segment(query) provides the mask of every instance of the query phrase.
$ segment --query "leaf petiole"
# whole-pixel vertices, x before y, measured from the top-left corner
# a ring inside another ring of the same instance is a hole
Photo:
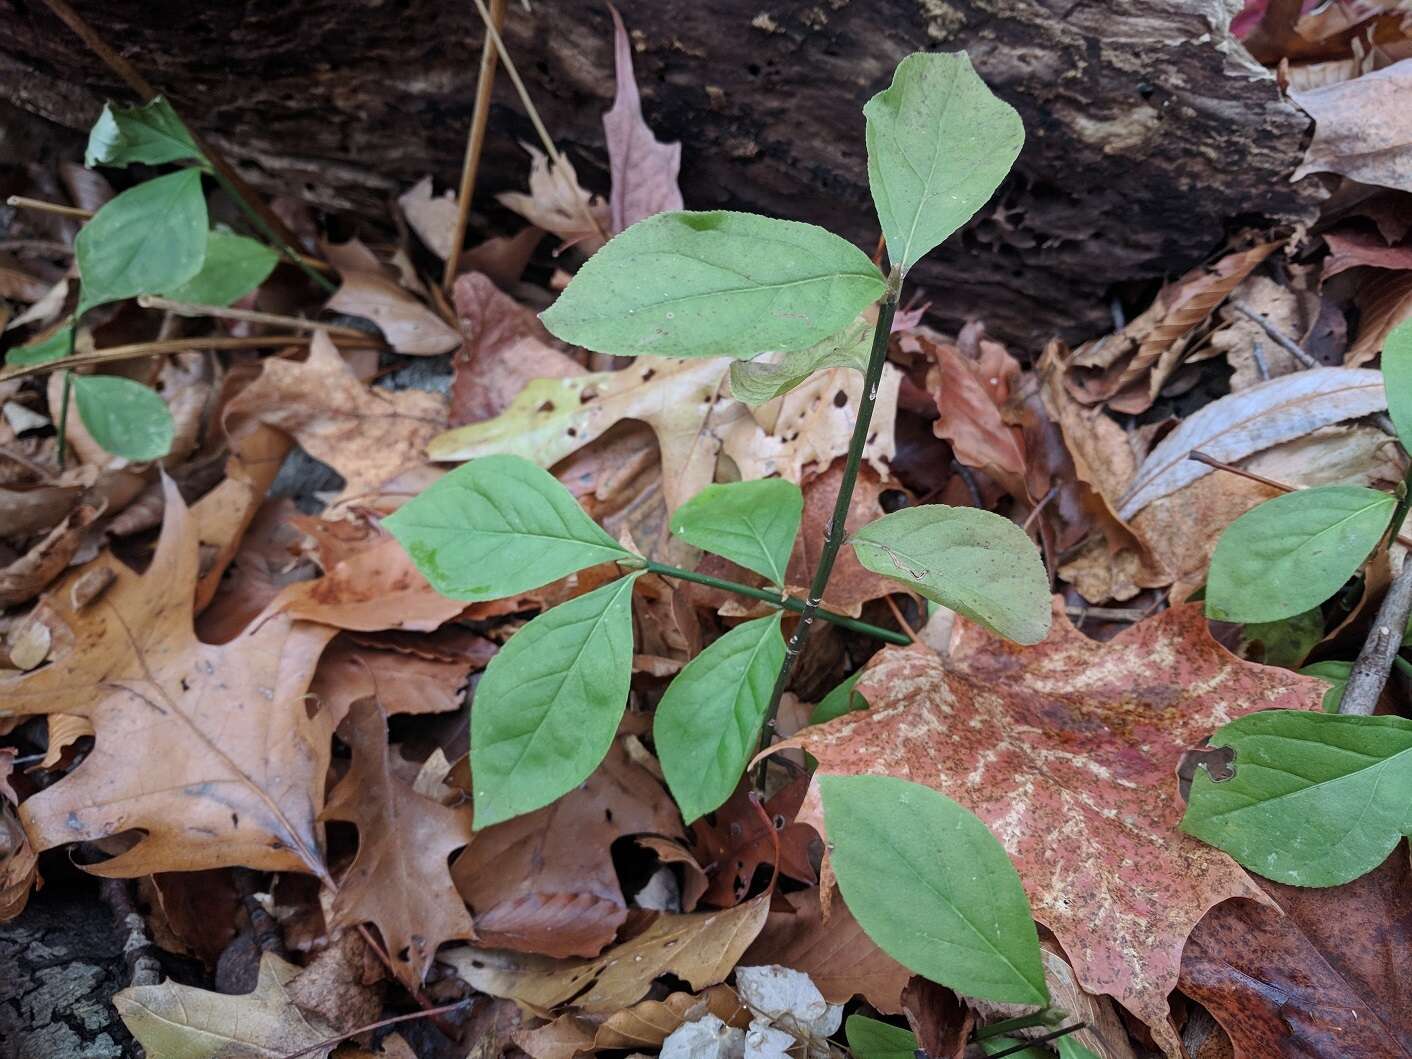
[[[649,572],[724,590],[749,598],[759,600],[795,613],[803,614],[809,605],[805,602],[783,594],[645,559],[645,567]],[[912,642],[905,634],[876,626],[821,608],[815,608],[817,616],[841,627],[899,646],[907,646]],[[620,564],[636,569],[633,560],[623,559]],[[644,560],[634,557],[639,563]]]

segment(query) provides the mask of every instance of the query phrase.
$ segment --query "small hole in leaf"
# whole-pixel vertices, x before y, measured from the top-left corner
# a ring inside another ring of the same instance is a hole
[[[848,403],[848,397],[845,391],[840,390],[835,395],[833,399],[833,404],[837,407],[841,408],[846,406]]]
[[[543,414],[544,413],[551,413],[555,411],[555,404],[551,401],[544,401],[537,407],[536,412]]]
[[[641,378],[645,383],[655,377],[656,373],[655,369],[649,367],[643,371]]]
[[[578,437],[576,428],[571,427],[567,429],[567,436],[574,438]]]

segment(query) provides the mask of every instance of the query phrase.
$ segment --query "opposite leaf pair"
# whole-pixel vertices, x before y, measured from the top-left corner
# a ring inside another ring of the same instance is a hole
[[[602,562],[619,562],[639,570],[545,612],[528,623],[492,661],[476,691],[471,746],[478,828],[545,806],[585,780],[607,753],[627,703],[632,657],[631,586],[642,570],[671,572],[625,548],[589,519],[565,487],[543,470],[516,456],[491,456],[468,462],[402,507],[385,523],[439,593],[469,602],[514,596]],[[930,504],[889,514],[857,532],[851,542],[862,564],[1021,642],[1037,642],[1048,629],[1047,579],[1030,541],[1014,524],[992,513]],[[688,822],[720,806],[731,795],[756,747],[784,652],[780,613],[737,625],[689,662],[674,680],[655,711],[654,740],[670,788]],[[800,524],[804,500],[798,487],[784,480],[765,480],[711,486],[677,510],[670,527],[677,537],[767,577],[779,590]]]

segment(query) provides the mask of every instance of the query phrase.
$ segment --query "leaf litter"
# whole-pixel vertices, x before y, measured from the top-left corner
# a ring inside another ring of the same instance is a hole
[[[563,277],[631,223],[681,206],[682,144],[657,139],[650,89],[638,89],[632,35],[613,11],[615,98],[603,117],[608,194],[588,190],[569,158],[528,147],[527,190],[499,197],[529,227],[477,230],[446,303],[435,291],[457,205],[428,178],[398,198],[399,218],[358,218],[352,242],[308,242],[338,267],[338,292],[321,299],[280,268],[247,304],[347,328],[266,353],[129,363],[121,373],[156,383],[177,428],[173,454],[159,463],[112,457],[72,414],[60,463],[61,382],[0,381],[0,923],[23,917],[69,853],[88,873],[137,882],[138,916],[169,976],[179,954],[243,974],[135,984],[108,999],[151,1055],[328,1055],[332,1038],[381,1013],[475,1000],[438,1018],[446,1049],[413,1032],[383,1040],[382,1055],[567,1058],[606,1050],[706,1056],[841,1055],[845,1013],[905,1020],[939,1050],[964,1049],[974,1026],[1014,1014],[922,981],[871,942],[836,889],[808,776],[778,784],[758,806],[745,790],[688,829],[667,795],[649,732],[667,678],[737,623],[769,611],[696,584],[644,575],[632,601],[638,638],[630,705],[604,764],[554,805],[473,833],[465,709],[496,650],[534,614],[607,582],[591,569],[521,595],[467,606],[436,595],[380,522],[450,466],[480,455],[518,453],[559,477],[600,524],[661,560],[754,584],[753,576],[671,538],[670,514],[711,482],[781,477],[803,488],[804,521],[785,579],[800,594],[818,557],[861,394],[855,339],[735,366],[727,358],[608,362],[553,339],[537,318]],[[789,709],[802,714],[852,674],[864,708],[794,735],[796,767],[907,776],[978,812],[1015,862],[1038,919],[1054,1003],[1088,1025],[1073,1040],[1096,1056],[1183,1055],[1186,1032],[1207,1017],[1237,1055],[1379,1056],[1412,1054],[1405,845],[1371,875],[1326,892],[1263,882],[1181,831],[1183,758],[1224,723],[1261,708],[1319,710],[1326,682],[1266,664],[1270,632],[1209,626],[1188,596],[1203,585],[1214,541],[1240,514],[1284,488],[1343,483],[1390,489],[1407,468],[1375,417],[1386,408],[1377,358],[1391,329],[1412,315],[1408,122],[1393,102],[1408,76],[1407,39],[1380,4],[1334,3],[1294,19],[1287,5],[1248,3],[1244,22],[1292,42],[1283,73],[1314,128],[1300,176],[1350,181],[1315,229],[1238,231],[1206,261],[1144,296],[1125,295],[1112,333],[1043,349],[1008,346],[974,322],[955,335],[934,329],[925,308],[898,316],[849,527],[924,502],[986,508],[1021,524],[1043,549],[1055,595],[1055,631],[1024,650],[941,613],[844,555],[824,604],[878,624],[924,631],[923,646],[884,649],[851,634],[820,634],[803,657]],[[42,338],[74,295],[61,261],[20,250],[0,261],[7,342]],[[1317,617],[1311,660],[1353,647],[1403,550],[1395,544],[1344,604]],[[111,334],[155,338],[158,318],[109,308]],[[78,205],[91,210],[113,195],[83,170]],[[270,333],[272,324],[211,320],[211,335]],[[823,369],[789,391],[797,363]],[[1235,471],[1189,460],[1195,448]],[[1404,684],[1384,707],[1406,712]]]

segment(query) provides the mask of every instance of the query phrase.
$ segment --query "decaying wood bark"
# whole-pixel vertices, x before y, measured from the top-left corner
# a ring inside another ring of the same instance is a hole
[[[1231,0],[619,0],[638,49],[636,61],[648,119],[660,136],[684,141],[683,185],[689,207],[750,209],[826,224],[869,248],[877,235],[866,188],[861,104],[886,84],[897,60],[913,49],[968,49],[982,75],[1024,116],[1029,141],[1013,179],[976,221],[915,274],[944,321],[982,315],[994,330],[1034,348],[1056,331],[1073,340],[1108,326],[1113,285],[1182,270],[1207,254],[1231,223],[1307,217],[1317,191],[1289,183],[1309,122],[1228,34]],[[471,108],[481,31],[471,0],[264,0],[196,5],[174,0],[75,0],[75,6],[257,183],[331,206],[374,207],[427,172],[453,186]],[[535,0],[532,15],[513,3],[505,37],[549,126],[592,187],[607,184],[601,114],[612,98],[611,28],[605,4],[573,0]],[[0,0],[0,80],[9,99],[62,125],[84,127],[105,97],[128,95],[38,0]],[[528,161],[516,142],[533,136],[502,76],[483,165],[482,193],[523,185]]]

